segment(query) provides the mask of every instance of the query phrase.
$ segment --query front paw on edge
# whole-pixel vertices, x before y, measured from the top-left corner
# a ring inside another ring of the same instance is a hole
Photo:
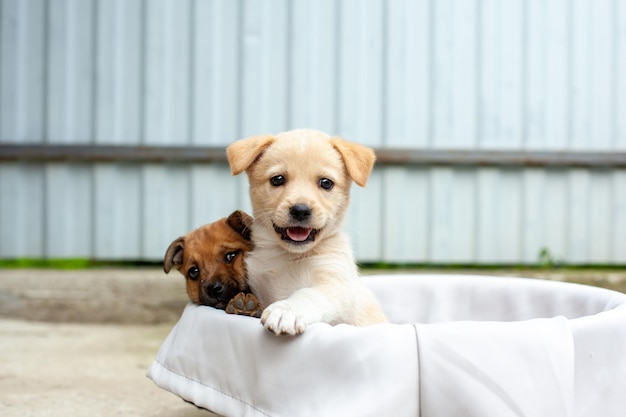
[[[270,305],[263,313],[261,317],[261,324],[268,330],[272,332],[276,335],[290,335],[292,336],[303,333],[306,328],[306,321],[303,315],[298,312],[292,305],[285,301],[280,301]]]
[[[228,314],[233,314],[259,318],[261,317],[263,310],[261,305],[252,293],[248,293],[240,292],[231,299],[225,309]]]

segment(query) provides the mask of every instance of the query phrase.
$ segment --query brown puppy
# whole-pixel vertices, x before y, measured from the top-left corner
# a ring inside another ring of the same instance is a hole
[[[168,274],[172,266],[185,276],[187,294],[192,302],[221,309],[227,309],[229,313],[252,315],[259,306],[249,291],[244,255],[253,249],[253,245],[250,236],[251,217],[243,211],[234,211],[230,216],[200,227],[173,241],[166,251],[163,267]]]
[[[246,258],[250,287],[263,305],[267,306],[261,318],[262,325],[276,334],[294,335],[303,332],[308,325],[316,322],[345,323],[361,326],[385,322],[385,316],[372,293],[359,279],[349,240],[342,230],[344,216],[347,211],[351,182],[364,186],[373,167],[375,155],[370,148],[313,130],[295,130],[275,135],[265,135],[244,139],[231,144],[227,150],[231,171],[235,175],[245,171],[248,175],[251,199],[255,217],[251,227],[255,248]]]

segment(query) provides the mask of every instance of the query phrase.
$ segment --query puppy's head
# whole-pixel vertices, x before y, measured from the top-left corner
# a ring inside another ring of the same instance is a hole
[[[315,247],[317,243],[338,230],[349,202],[349,192],[352,181],[364,187],[375,162],[375,153],[369,148],[313,130],[296,130],[275,135],[265,135],[244,139],[231,144],[226,150],[233,175],[246,171],[250,185],[250,192],[255,218],[255,230],[262,229],[265,235],[272,235],[285,250],[295,253],[303,253]]]
[[[250,226],[253,220],[249,215],[241,211],[235,211],[228,218],[224,218],[196,229],[172,242],[166,252],[164,260],[164,270],[167,274],[173,267],[186,277],[186,292],[193,303],[224,309],[232,297],[238,292],[247,290],[246,272],[244,260],[244,255],[254,247],[250,238]]]

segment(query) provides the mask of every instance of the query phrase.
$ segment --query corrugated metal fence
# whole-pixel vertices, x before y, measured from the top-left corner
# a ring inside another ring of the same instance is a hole
[[[243,136],[309,126],[375,147],[382,159],[366,189],[355,189],[348,225],[360,261],[427,263],[535,263],[543,247],[558,259],[573,263],[626,264],[626,76],[626,2],[607,0],[388,0],[247,1],[161,0],[0,0],[0,258],[71,258],[159,260],[170,241],[194,227],[226,215],[235,208],[249,209],[246,178],[231,178],[222,156],[225,145]]]

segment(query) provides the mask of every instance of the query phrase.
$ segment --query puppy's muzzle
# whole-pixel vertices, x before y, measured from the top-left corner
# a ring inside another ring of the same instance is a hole
[[[206,292],[209,297],[217,299],[223,293],[224,289],[224,287],[222,283],[218,281],[206,287]]]
[[[212,283],[202,286],[199,300],[201,304],[218,308],[225,308],[228,302],[240,289],[230,285],[225,285],[219,280]]]
[[[292,218],[297,221],[302,222],[309,219],[311,215],[312,211],[308,205],[302,204],[296,204],[291,207],[289,211]]]
[[[280,235],[282,240],[295,244],[303,244],[315,240],[315,237],[319,230],[313,228],[309,226],[309,220],[312,215],[312,210],[307,204],[295,204],[289,208],[289,214],[292,220],[291,225],[284,227],[280,227],[275,224],[273,225],[276,232]]]

